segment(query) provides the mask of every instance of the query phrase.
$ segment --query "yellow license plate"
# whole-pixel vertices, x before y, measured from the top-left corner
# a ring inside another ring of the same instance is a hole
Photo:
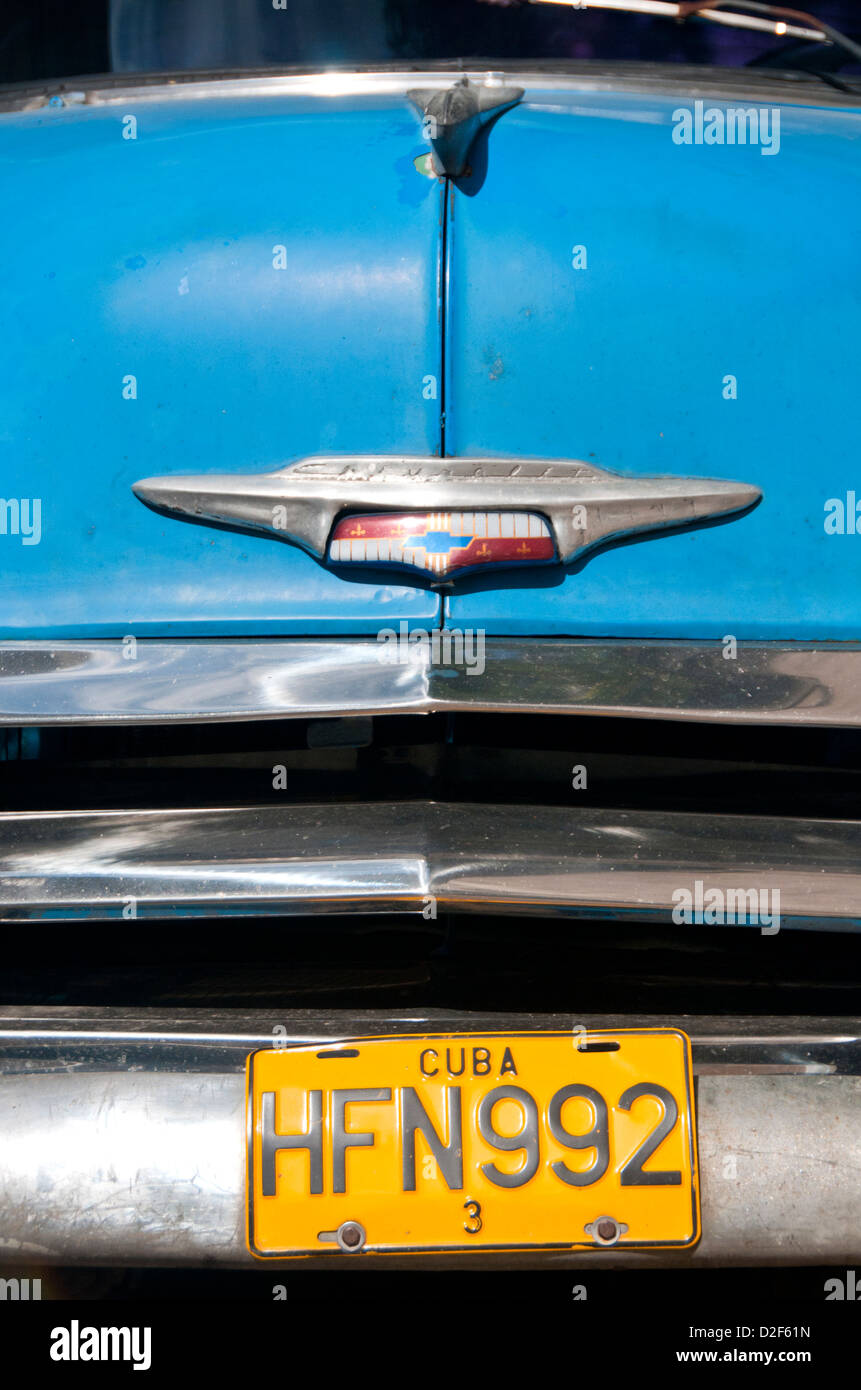
[[[454,1034],[396,1036],[259,1051],[248,1058],[248,1239],[251,1252],[262,1257],[361,1253],[691,1246],[700,1235],[690,1042],[680,1030],[656,1029],[590,1033]]]

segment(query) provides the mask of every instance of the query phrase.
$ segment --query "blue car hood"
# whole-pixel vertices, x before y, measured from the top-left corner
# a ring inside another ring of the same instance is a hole
[[[313,454],[435,454],[443,444],[451,456],[581,459],[626,476],[672,475],[735,480],[762,491],[755,509],[717,524],[604,547],[569,567],[499,571],[461,580],[444,601],[449,622],[501,634],[792,639],[856,637],[861,623],[861,480],[855,455],[861,415],[855,358],[861,310],[857,255],[861,226],[860,114],[832,105],[780,105],[778,145],[696,142],[698,94],[586,90],[525,82],[525,97],[481,141],[468,176],[448,186],[421,173],[422,132],[404,92],[329,97],[209,94],[20,112],[0,117],[0,165],[8,214],[0,228],[0,273],[6,310],[0,390],[0,464],[8,524],[0,540],[2,637],[359,633],[396,623],[434,624],[442,600],[401,573],[346,579],[281,540],[160,516],[132,495],[132,483],[152,475],[261,472]],[[764,103],[719,96],[706,99],[712,111]],[[680,111],[690,112],[692,143],[679,142]],[[39,501],[40,537],[32,535],[32,507]]]
[[[5,329],[0,370],[0,496],[20,505],[1,541],[0,633],[6,637],[358,632],[376,630],[380,617],[424,625],[437,618],[439,599],[402,581],[354,584],[329,572],[300,550],[253,535],[178,522],[150,511],[132,494],[132,483],[153,473],[259,471],[312,452],[407,452],[432,455],[439,449],[439,404],[423,391],[423,380],[439,373],[440,333],[436,310],[440,188],[412,165],[423,149],[418,122],[402,98],[351,101],[174,97],[120,105],[52,107],[0,117],[0,167],[7,215],[0,226],[0,270]],[[30,509],[35,499],[42,515],[37,544]]]
[[[453,192],[446,441],[452,452],[576,457],[633,477],[668,474],[734,480],[759,488],[763,499],[751,512],[720,524],[609,547],[565,571],[523,571],[492,585],[486,577],[466,581],[448,602],[450,621],[498,633],[707,638],[856,638],[861,627],[861,519],[852,515],[861,493],[857,448],[861,419],[857,347],[861,322],[861,160],[861,111],[712,95],[692,87],[689,95],[558,90],[527,95],[492,131],[482,185]],[[727,112],[738,108],[766,112],[763,143],[730,143]],[[697,124],[704,142],[706,123],[724,143],[697,143]]]

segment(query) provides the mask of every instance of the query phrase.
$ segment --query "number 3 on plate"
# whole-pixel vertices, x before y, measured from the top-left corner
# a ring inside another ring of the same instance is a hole
[[[471,1199],[464,1204],[464,1209],[469,1213],[469,1220],[464,1223],[464,1229],[470,1234],[477,1234],[482,1228],[481,1211],[481,1207],[480,1203]]]

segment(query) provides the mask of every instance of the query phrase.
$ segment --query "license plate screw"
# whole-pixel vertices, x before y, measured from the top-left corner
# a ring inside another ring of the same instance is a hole
[[[352,1253],[360,1251],[366,1242],[366,1233],[362,1225],[354,1221],[346,1221],[337,1229],[336,1236],[338,1246],[347,1252]]]
[[[605,1215],[599,1217],[593,1222],[585,1226],[585,1232],[593,1237],[599,1245],[608,1246],[616,1244],[622,1234],[628,1231],[627,1224],[620,1223],[614,1218]]]

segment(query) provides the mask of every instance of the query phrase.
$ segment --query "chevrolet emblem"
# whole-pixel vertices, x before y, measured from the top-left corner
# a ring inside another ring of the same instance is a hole
[[[483,565],[503,566],[557,562],[568,564],[603,542],[616,538],[680,528],[745,511],[761,499],[758,487],[738,482],[685,477],[621,476],[582,461],[465,458],[437,459],[397,456],[314,456],[263,474],[202,474],[146,478],[132,486],[138,498],[157,511],[199,522],[210,522],[257,531],[302,547],[320,561],[348,568],[399,566],[439,581]]]

